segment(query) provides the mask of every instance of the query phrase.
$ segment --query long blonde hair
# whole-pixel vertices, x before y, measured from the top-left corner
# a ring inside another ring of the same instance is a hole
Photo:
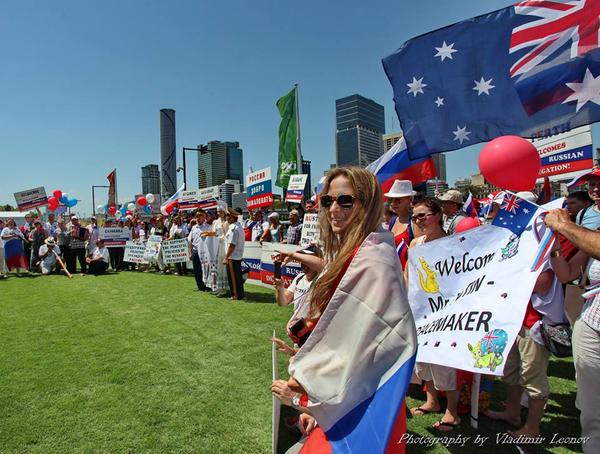
[[[315,318],[324,311],[332,295],[334,282],[343,269],[346,262],[370,233],[378,229],[381,225],[383,212],[383,200],[381,188],[373,173],[360,167],[342,167],[329,170],[321,195],[327,194],[332,181],[339,176],[344,176],[349,180],[354,192],[355,201],[358,205],[358,209],[350,220],[349,225],[343,235],[336,235],[332,229],[328,209],[320,208],[319,222],[321,231],[321,239],[324,244],[324,255],[326,266],[323,272],[311,287],[310,306],[309,317]]]

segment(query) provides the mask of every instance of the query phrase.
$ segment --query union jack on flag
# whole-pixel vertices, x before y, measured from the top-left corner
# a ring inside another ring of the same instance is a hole
[[[600,0],[524,0],[512,6],[425,34],[406,42],[394,53],[383,60],[384,68],[393,87],[396,109],[411,158],[457,149],[505,135],[519,135],[525,137],[546,137],[600,120]]]
[[[517,211],[519,207],[519,201],[520,199],[515,195],[511,195],[506,197],[503,204],[501,208],[508,212],[513,213],[511,214],[516,214]]]

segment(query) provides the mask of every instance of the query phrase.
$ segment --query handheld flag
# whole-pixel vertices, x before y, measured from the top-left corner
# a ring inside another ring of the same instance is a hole
[[[509,229],[518,236],[523,232],[538,209],[538,206],[519,197],[517,195],[508,193],[505,197],[500,209],[497,214],[492,223],[492,225]]]
[[[401,138],[390,150],[368,166],[367,169],[374,173],[378,180],[384,192],[389,190],[396,179],[403,180],[410,180],[414,186],[436,177],[437,173],[432,159],[428,156],[415,159],[411,159],[408,152],[405,139]]]
[[[281,187],[286,188],[288,184],[290,175],[297,174],[302,171],[298,167],[298,143],[297,110],[296,102],[297,100],[297,87],[294,87],[290,92],[280,98],[276,104],[281,116],[281,122],[279,128],[279,144],[278,167],[276,184]]]
[[[176,192],[163,203],[160,208],[161,213],[165,216],[172,213],[174,207],[177,203],[181,192],[185,190],[185,183],[183,183]]]
[[[5,262],[8,268],[11,269],[21,268],[28,269],[28,261],[24,251],[23,242],[19,239],[6,240],[4,246],[5,258]]]
[[[552,0],[548,1],[521,1],[512,6],[431,32],[407,41],[393,54],[383,59],[383,65],[394,91],[395,107],[412,157],[422,157],[433,152],[449,151],[505,135],[519,135],[525,137],[540,137],[559,133],[600,120],[600,34],[600,2],[596,0]]]

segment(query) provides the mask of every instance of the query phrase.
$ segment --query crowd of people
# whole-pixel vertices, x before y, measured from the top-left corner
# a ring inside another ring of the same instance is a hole
[[[553,347],[539,335],[541,323],[559,326],[567,322],[568,306],[573,303],[564,293],[569,286],[581,289],[575,301],[580,303],[573,317],[568,317],[573,329],[572,344],[577,386],[577,407],[581,412],[582,440],[584,453],[600,452],[600,424],[598,384],[600,361],[600,290],[581,297],[582,291],[600,287],[600,179],[600,169],[595,169],[580,180],[588,184],[588,191],[575,190],[567,196],[564,209],[549,211],[544,222],[558,234],[548,263],[537,279],[517,338],[508,355],[502,379],[506,387],[506,400],[502,412],[481,408],[489,419],[504,421],[516,429],[508,432],[516,443],[536,443],[542,431],[541,423],[551,389],[548,380],[548,363]],[[378,209],[384,224],[373,225],[365,214],[382,196],[363,197],[372,191],[373,182],[368,174],[357,169],[336,169],[328,174],[321,198],[320,223],[324,254],[307,251],[279,257],[284,263],[292,259],[301,263],[305,272],[303,285],[294,285],[286,290],[276,281],[277,302],[281,305],[294,304],[294,313],[286,327],[292,345],[279,338],[273,339],[280,351],[290,356],[290,378],[272,382],[271,391],[284,404],[296,408],[299,413],[298,426],[304,437],[288,452],[296,452],[313,438],[319,438],[319,413],[310,400],[316,388],[298,372],[311,354],[314,343],[306,351],[302,348],[324,314],[354,254],[368,243],[371,236],[385,230],[390,232],[387,252],[399,254],[398,267],[403,270],[402,287],[412,278],[407,271],[407,263],[413,247],[453,234],[460,221],[466,217],[463,194],[456,190],[449,190],[435,200],[417,195],[409,181],[396,180]],[[461,422],[458,407],[457,370],[449,367],[416,362],[412,383],[425,387],[426,401],[409,411],[414,418],[431,413],[442,413],[432,429],[442,432],[459,431]],[[504,194],[490,194],[488,207],[479,224],[490,224],[499,211]],[[376,270],[365,266],[360,279],[376,281]],[[531,202],[541,202],[533,192],[519,192],[518,196]],[[327,366],[313,359],[312,365],[327,374]],[[445,410],[437,396],[441,391],[446,395]],[[526,421],[521,420],[522,405],[528,408]],[[393,274],[385,285],[393,287]],[[492,375],[482,378],[493,382]]]
[[[325,315],[328,321],[320,324],[324,331],[337,314],[326,311],[332,299],[356,297],[338,289],[347,273],[352,273],[353,289],[369,288],[378,279],[382,263],[396,263],[386,282],[387,289],[404,296],[410,279],[407,264],[412,248],[454,234],[459,223],[466,217],[463,194],[452,189],[434,199],[418,195],[409,180],[397,180],[385,195],[371,172],[353,167],[333,169],[328,174],[317,204],[313,199],[300,208],[304,212],[319,213],[320,242],[297,252],[280,254],[276,260],[284,265],[290,261],[301,263],[302,271],[287,289],[279,276],[274,281],[277,303],[282,306],[293,305],[293,314],[286,327],[292,345],[273,337],[280,350],[290,356],[290,378],[272,382],[272,394],[299,411],[298,426],[304,436],[299,447],[321,426],[306,389],[314,390],[314,385],[303,380],[302,368],[310,362],[312,348],[302,349]],[[559,235],[546,266],[537,279],[517,338],[508,355],[502,379],[506,386],[506,401],[503,411],[484,410],[487,418],[504,421],[516,428],[509,434],[517,440],[534,440],[540,436],[542,419],[549,395],[548,366],[551,353],[546,342],[539,335],[540,321],[573,325],[573,355],[577,384],[577,406],[580,410],[584,452],[600,452],[600,416],[597,411],[600,398],[597,389],[600,364],[600,291],[582,299],[582,292],[600,286],[600,170],[596,169],[580,180],[588,185],[588,192],[578,190],[567,195],[565,209],[552,211],[545,216],[545,223]],[[219,206],[216,210],[200,210],[144,220],[135,214],[116,221],[105,220],[104,227],[118,226],[128,229],[130,240],[143,243],[153,235],[165,240],[187,239],[197,289],[240,300],[245,298],[242,265],[245,241],[299,244],[302,230],[302,213],[297,208],[289,211],[289,224],[285,230],[279,214],[262,209],[251,211],[249,220],[243,220],[241,210]],[[103,274],[109,269],[151,271],[183,275],[187,274],[187,263],[177,264],[174,270],[163,263],[160,254],[148,266],[124,262],[123,247],[106,248],[95,216],[85,228],[76,216],[55,216],[51,212],[44,221],[40,211],[26,215],[25,224],[18,229],[13,219],[0,224],[0,276],[8,276],[3,254],[5,245],[12,241],[21,241],[29,261],[14,269],[18,275],[27,270],[45,275],[60,270],[74,275],[77,270],[82,274]],[[448,432],[460,430],[461,421],[458,406],[457,370],[446,366],[416,362],[412,383],[425,386],[426,398],[422,404],[409,410],[413,418],[436,412],[442,414],[433,430]],[[417,338],[406,296],[392,302],[400,306],[391,311],[387,327],[409,323],[407,336]],[[201,259],[205,242],[212,237],[217,249],[218,262],[215,270],[206,270]],[[503,194],[492,194],[480,224],[491,223],[500,208]],[[565,288],[579,288],[579,306],[569,314],[569,296],[565,301]],[[518,196],[531,202],[540,202],[533,192],[520,192]],[[371,264],[368,252],[377,244],[377,259]],[[521,406],[529,408],[525,422],[521,421]],[[445,396],[445,409],[438,396],[443,392]],[[357,262],[362,264],[356,273]]]
[[[138,214],[132,214],[120,219],[104,218],[102,226],[106,228],[117,227],[127,230],[129,240],[143,244],[153,235],[158,236],[163,240],[186,239],[189,246],[189,255],[198,291],[210,291],[219,296],[227,296],[240,300],[244,298],[242,263],[245,241],[299,244],[302,230],[301,211],[294,209],[289,210],[289,225],[285,231],[278,212],[270,212],[265,208],[253,210],[250,214],[250,219],[244,220],[240,209],[233,209],[220,205],[216,209],[179,212],[169,216],[160,215],[147,219]],[[44,215],[38,210],[26,214],[24,224],[17,228],[14,220],[0,221],[0,276],[4,279],[8,278],[9,265],[19,277],[24,273],[39,273],[46,275],[63,271],[69,275],[104,274],[110,269],[114,271],[138,271],[150,272],[154,270],[163,274],[188,275],[188,266],[186,262],[175,263],[173,267],[165,264],[161,253],[144,265],[124,261],[125,245],[112,245],[108,248],[101,236],[97,217],[92,216],[88,225],[83,226],[77,216],[48,214]],[[4,259],[4,244],[11,241],[20,242],[24,253],[24,259],[15,264],[7,264]],[[208,237],[216,237],[218,262],[214,270],[201,259],[205,249],[204,244]],[[314,201],[309,201],[301,210],[305,212],[315,212]]]

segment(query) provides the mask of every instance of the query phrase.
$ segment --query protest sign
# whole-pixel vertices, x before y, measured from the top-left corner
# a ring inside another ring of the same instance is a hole
[[[104,240],[106,248],[121,247],[125,246],[127,241],[130,240],[130,234],[129,229],[125,228],[115,227],[99,227],[99,238]]]
[[[247,210],[251,210],[265,206],[269,206],[273,204],[273,200],[271,174],[271,168],[268,167],[249,174],[246,177]]]
[[[572,178],[582,171],[593,168],[593,151],[591,127],[587,125],[566,132],[541,139],[532,139],[531,141],[538,151],[541,161],[541,167],[539,173],[537,183],[542,182],[544,177],[549,177],[550,181],[564,180]]]
[[[136,242],[132,241],[126,241],[125,249],[123,261],[126,262],[141,264],[145,264],[149,262],[144,258],[146,247],[143,243]]]
[[[14,195],[19,211],[25,211],[30,209],[48,204],[48,199],[44,187],[40,187],[32,189],[18,192],[14,193]]]
[[[507,356],[521,327],[527,305],[539,272],[529,271],[538,246],[532,225],[533,219],[520,237],[505,228],[487,225],[410,248],[409,258],[409,300],[416,324],[419,345],[417,361],[437,364],[479,373],[502,375]]]
[[[212,209],[217,207],[220,194],[219,186],[213,186],[211,187],[188,191],[182,191],[178,204],[179,210],[188,211],[198,209]]]
[[[277,256],[279,252],[289,253],[298,251],[302,248],[297,245],[292,245],[277,243],[263,243],[261,259],[261,281],[265,284],[273,285],[274,277],[274,260]],[[295,262],[290,262],[281,268],[281,277],[284,282],[285,287],[287,288],[291,282],[301,271],[299,263]]]
[[[147,261],[152,262],[157,261],[159,253],[161,248],[162,238],[160,235],[150,235],[146,244],[146,248],[144,253],[144,257]]]
[[[189,253],[187,240],[183,238],[179,239],[175,239],[163,241],[161,246],[163,254],[163,261],[165,264],[184,263],[188,261],[189,257]]]
[[[304,191],[308,175],[291,175],[289,179],[289,183],[287,188],[285,200],[287,202],[293,202],[300,203],[304,195]]]
[[[261,269],[262,245],[258,242],[246,242],[244,248],[244,253],[241,265],[242,269],[242,273],[248,273],[247,282],[252,283],[257,283],[261,282]]]
[[[306,247],[312,243],[318,243],[320,239],[320,230],[318,218],[318,214],[314,213],[306,213],[304,216],[300,244],[302,247]]]

